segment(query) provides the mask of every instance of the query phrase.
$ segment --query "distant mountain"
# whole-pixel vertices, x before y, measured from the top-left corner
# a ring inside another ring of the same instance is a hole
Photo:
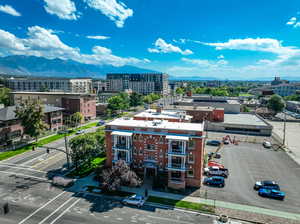
[[[77,62],[71,60],[51,59],[47,59],[42,57],[28,56],[14,55],[12,56],[0,57],[0,74],[3,73],[11,75],[21,75],[51,77],[83,78],[85,77],[94,78],[105,78],[107,73],[134,73],[157,72],[155,71],[141,68],[133,66],[126,66],[116,67],[109,65],[95,65],[85,64]]]

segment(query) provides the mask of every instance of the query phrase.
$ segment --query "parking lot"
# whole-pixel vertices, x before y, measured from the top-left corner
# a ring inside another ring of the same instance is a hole
[[[300,213],[300,166],[296,163],[283,151],[275,151],[271,149],[266,149],[259,143],[248,143],[242,142],[238,145],[225,145],[220,151],[221,159],[213,159],[220,162],[229,170],[229,176],[226,180],[226,186],[223,188],[218,188],[206,186],[203,186],[200,191],[201,196],[219,200],[257,206],[277,210]],[[262,180],[274,180],[278,182],[282,191],[286,192],[286,197],[284,201],[282,201],[266,198],[261,198],[253,188],[254,182]],[[206,146],[206,152],[216,151],[216,147],[210,146]]]

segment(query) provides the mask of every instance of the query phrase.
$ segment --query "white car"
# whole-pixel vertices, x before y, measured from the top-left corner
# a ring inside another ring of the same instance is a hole
[[[267,148],[271,148],[272,146],[272,144],[268,141],[264,141],[263,144],[264,147]]]
[[[76,132],[76,136],[77,135],[81,134],[85,132],[84,130],[79,130]]]
[[[134,195],[129,197],[128,197],[123,200],[122,203],[125,205],[129,204],[130,205],[134,205],[138,207],[139,208],[143,206],[145,202],[145,200],[143,196],[138,195]]]

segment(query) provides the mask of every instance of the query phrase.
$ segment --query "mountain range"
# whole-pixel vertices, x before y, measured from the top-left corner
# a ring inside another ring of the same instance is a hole
[[[21,76],[29,76],[52,77],[77,78],[83,78],[87,77],[96,79],[100,79],[105,78],[107,73],[141,73],[150,72],[152,73],[157,71],[150,70],[128,65],[119,67],[115,67],[111,65],[97,65],[85,64],[77,62],[70,60],[53,59],[49,59],[41,57],[30,56],[16,55],[11,55],[13,56],[0,57],[0,74],[16,75]]]

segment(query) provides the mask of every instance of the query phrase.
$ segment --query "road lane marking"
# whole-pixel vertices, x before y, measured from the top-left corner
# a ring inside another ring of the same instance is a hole
[[[31,158],[30,160],[23,163],[21,164],[26,165],[32,162],[33,161],[45,156],[46,155],[47,157],[47,153],[46,152],[41,155],[36,157],[35,156],[32,160]]]
[[[12,165],[4,165],[0,164],[0,167],[7,167],[11,169],[21,169],[31,171],[42,173],[48,173],[44,171],[43,171],[30,168],[25,167],[21,167]]]
[[[64,191],[62,192],[61,193],[57,195],[49,201],[39,208],[24,219],[20,222],[19,223],[19,224],[23,224],[25,222],[34,215],[45,207],[49,204],[55,200],[63,194],[65,193]]]
[[[74,199],[72,197],[70,198],[62,204],[57,208],[50,214],[46,217],[40,222],[37,224],[42,224],[43,223],[53,215],[64,206],[70,201]]]
[[[158,219],[163,220],[171,222],[169,223],[173,222],[184,223],[189,224],[191,223],[186,221],[180,220],[178,220],[167,218],[155,216],[146,216],[149,218]]]
[[[82,199],[79,199],[77,200],[72,204],[63,212],[53,220],[50,224],[53,224],[67,212],[81,200]]]
[[[61,152],[58,153],[44,160],[39,162],[32,166],[30,167],[35,168],[40,165],[53,159],[56,157],[58,156],[56,155],[60,155],[63,153]]]
[[[46,178],[38,177],[30,175],[19,173],[4,171],[0,171],[2,173],[4,173],[18,176],[22,176],[31,178],[40,180],[45,181],[50,181]]]
[[[20,167],[29,168],[31,168],[31,166],[28,166],[14,163],[8,163],[0,162],[0,165],[5,165],[12,166],[16,166],[16,165]]]

